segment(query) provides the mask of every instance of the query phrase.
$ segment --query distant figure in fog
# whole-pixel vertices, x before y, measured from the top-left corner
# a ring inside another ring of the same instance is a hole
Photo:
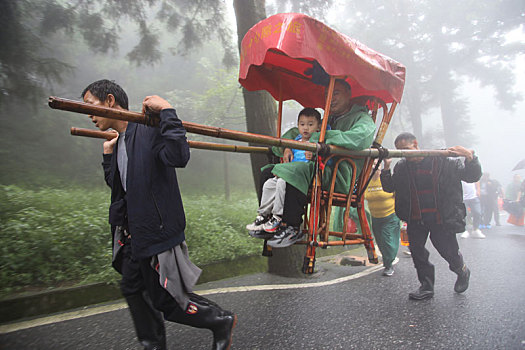
[[[519,196],[520,202],[523,207],[525,207],[525,180],[523,180],[523,182],[521,184]]]
[[[521,177],[518,173],[513,176],[513,181],[506,187],[505,196],[505,198],[511,201],[515,201],[519,200],[519,196],[520,190],[522,184]]]
[[[504,208],[509,214],[507,222],[514,225],[519,226],[525,226],[525,208],[525,179],[522,183],[520,175],[515,175],[513,181],[507,188],[508,189],[507,193],[508,199],[505,199],[504,204]],[[517,182],[520,182],[519,186],[518,186]]]
[[[491,223],[492,217],[494,214],[494,220],[496,225],[500,226],[498,199],[502,193],[501,186],[497,180],[491,179],[489,173],[483,173],[480,182],[480,198],[482,210],[482,223],[480,227],[482,228],[491,229]]]
[[[456,293],[463,293],[469,286],[470,271],[465,264],[461,255],[456,237],[456,233],[464,232],[466,212],[462,193],[461,180],[468,182],[477,182],[481,176],[481,166],[474,152],[459,146],[447,149],[457,156],[465,157],[464,163],[462,160],[442,157],[418,157],[401,159],[395,166],[393,175],[387,162],[381,174],[381,183],[385,192],[395,192],[395,209],[398,217],[407,222],[407,230],[410,248],[420,284],[419,289],[409,294],[409,299],[418,300],[432,298],[434,294],[434,266],[429,260],[429,251],[424,247],[429,236],[433,245],[444,259],[448,262],[450,270],[458,274],[454,289]],[[395,148],[405,150],[418,150],[418,143],[416,137],[410,133],[402,133],[395,139]]]
[[[467,238],[469,237],[482,239],[487,237],[479,230],[482,216],[480,200],[478,196],[479,194],[479,182],[473,183],[468,183],[462,180],[463,197],[463,201],[467,209],[470,209],[470,213],[472,218],[472,231],[470,232],[467,230],[460,235],[461,238]]]

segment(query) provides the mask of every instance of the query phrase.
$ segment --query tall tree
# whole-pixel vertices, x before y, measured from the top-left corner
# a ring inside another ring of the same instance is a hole
[[[469,127],[468,105],[466,99],[459,94],[459,89],[465,77],[479,81],[483,85],[492,85],[495,89],[497,99],[502,109],[512,110],[521,97],[513,90],[514,80],[512,73],[514,57],[524,51],[524,44],[507,44],[505,36],[508,32],[522,25],[525,14],[525,4],[518,0],[503,0],[481,3],[473,1],[457,1],[447,0],[439,2],[428,0],[398,0],[387,2],[373,0],[362,4],[348,3],[344,13],[351,14],[344,27],[356,37],[372,47],[398,60],[407,66],[407,79],[404,99],[409,111],[414,133],[423,140],[423,126],[421,114],[430,107],[440,107],[443,126],[443,135],[446,145],[467,144],[473,139],[468,135]]]
[[[237,74],[231,70],[227,70],[216,66],[204,59],[201,59],[201,72],[206,75],[208,83],[208,87],[204,93],[192,93],[191,108],[194,114],[199,114],[200,118],[195,120],[198,122],[219,127],[233,129],[244,129],[245,117],[242,100],[242,93],[236,80]],[[230,157],[228,152],[222,152],[224,183],[225,200],[230,200]],[[224,140],[213,139],[212,142],[223,142]],[[197,135],[191,139],[197,139]]]
[[[8,25],[0,28],[0,37],[8,37],[15,34],[40,39],[59,33],[73,37],[81,36],[93,52],[107,53],[119,47],[120,22],[125,18],[139,23],[139,42],[127,53],[127,58],[138,65],[155,64],[161,60],[163,51],[159,49],[160,41],[156,29],[158,24],[164,23],[171,32],[180,34],[180,43],[170,50],[177,54],[185,54],[214,37],[222,43],[224,54],[224,64],[231,65],[234,61],[230,35],[224,10],[224,2],[215,0],[200,0],[196,1],[180,0],[137,0],[124,2],[120,0],[95,0],[91,1],[29,0],[13,1],[7,0],[1,4],[9,4],[7,13],[16,14],[3,18]],[[276,126],[276,103],[268,93],[263,91],[251,92],[243,91],[245,106],[247,131],[275,136]],[[45,52],[34,52],[45,69],[28,74],[34,79],[28,79],[36,97],[40,98],[42,89],[49,83],[64,77],[60,61],[55,58],[51,45],[47,56]],[[265,0],[234,0],[239,47],[242,39],[250,27],[266,17]],[[297,2],[289,0],[275,3],[275,8],[299,11],[319,16],[332,2],[315,0]],[[268,162],[265,157],[252,156],[252,171],[256,188],[259,190],[260,167]],[[25,98],[28,92],[23,89],[11,89],[7,80],[3,79],[0,83],[0,92],[9,89],[9,95]],[[36,39],[20,48],[18,55],[30,54],[32,46],[36,44]],[[13,65],[13,57],[0,56],[0,66]],[[274,266],[287,267],[286,260],[273,259]],[[22,77],[23,64],[12,72]],[[47,65],[45,58],[53,58],[57,66]],[[5,28],[15,28],[7,34]],[[14,47],[15,41],[9,41],[10,45]],[[25,24],[16,28],[18,22]],[[149,20],[155,16],[156,21]],[[39,14],[33,17],[29,14]],[[18,79],[15,75],[11,79]]]
[[[72,37],[81,36],[93,52],[104,53],[117,50],[120,42],[121,25],[125,19],[135,22],[139,25],[139,40],[126,55],[128,59],[138,65],[159,63],[165,51],[160,49],[158,26],[163,24],[168,31],[180,37],[179,43],[168,50],[173,54],[185,55],[212,39],[216,39],[221,43],[225,67],[233,67],[237,62],[224,2],[215,0],[136,0],[123,2],[118,0],[95,0],[91,1],[71,0],[66,2],[57,0],[5,0],[0,5],[3,26],[0,29],[0,37],[5,44],[0,57],[0,66],[6,68],[0,79],[0,107],[9,95],[9,101],[17,97],[27,100],[28,96],[34,97],[35,101],[41,99],[51,84],[64,78],[70,65],[60,61],[53,46],[47,38],[59,33]],[[248,131],[263,134],[275,135],[276,109],[275,103],[268,93],[243,91],[246,105],[246,122]],[[266,17],[266,2],[253,0],[243,1],[234,0],[239,45],[244,35],[250,27]],[[278,11],[300,11],[320,17],[331,6],[331,1],[310,0],[299,2],[289,0],[270,2],[271,9]],[[253,176],[258,189],[259,168],[268,161],[264,156],[256,155],[252,157]]]
[[[277,112],[276,103],[272,96],[266,91],[248,91],[243,88],[243,94],[245,103],[247,130],[249,132],[275,136],[276,132]],[[266,18],[266,4],[264,0],[233,0],[237,24],[238,45],[239,51],[242,40],[249,29],[258,22]],[[280,12],[290,11],[295,12],[302,12],[312,15],[323,16],[326,11],[331,5],[332,1],[309,0],[300,2],[287,0],[271,2],[270,9]],[[260,168],[268,162],[266,156],[257,154],[251,154],[253,176],[259,199],[260,197]]]
[[[163,23],[168,31],[181,33],[178,45],[169,49],[172,53],[183,55],[213,38],[217,38],[223,46],[223,63],[230,68],[235,65],[235,55],[232,43],[232,38],[225,14],[225,6],[223,2],[210,0],[193,1],[141,0],[128,1],[112,0],[96,0],[92,1],[72,0],[66,2],[57,0],[5,0],[0,3],[0,17],[2,21],[0,32],[3,48],[0,54],[0,66],[2,70],[0,77],[0,105],[6,97],[20,97],[37,96],[41,89],[64,77],[64,67],[70,66],[53,56],[54,49],[47,38],[58,32],[63,32],[71,36],[80,35],[94,52],[106,53],[119,47],[122,20],[131,20],[139,24],[139,41],[127,54],[128,59],[138,65],[158,63],[162,57],[156,24]]]
[[[243,95],[245,104],[247,132],[251,132],[268,135],[276,135],[277,110],[275,101],[271,95],[265,91],[249,91],[243,88]],[[266,17],[265,1],[257,0],[234,0],[234,6],[237,22],[238,46],[240,51],[241,42],[244,36],[251,27]],[[259,154],[251,154],[252,172],[259,199],[261,196],[259,183],[261,167],[269,162],[267,157]]]
[[[112,53],[115,57],[119,47],[127,47],[126,58],[139,68],[145,65],[160,64],[167,54],[186,55],[214,37],[221,45],[217,56],[224,55],[223,63],[233,66],[236,58],[230,27],[226,22],[224,1],[179,1],[139,0],[123,2],[119,0],[102,1],[60,0],[8,0],[0,2],[0,14],[2,21],[0,31],[3,47],[0,53],[0,119],[4,127],[0,132],[0,159],[4,164],[9,163],[9,172],[2,172],[1,181],[12,182],[37,180],[47,173],[51,179],[70,179],[74,167],[68,160],[79,163],[85,152],[81,151],[80,144],[86,144],[77,139],[65,138],[56,124],[66,125],[56,112],[52,122],[43,116],[51,113],[42,106],[45,99],[58,83],[69,87],[73,86],[72,74],[82,71],[73,66],[81,65],[96,66],[106,62],[110,68],[98,70],[110,72],[113,77],[118,70],[119,63],[105,61],[108,55],[98,55]],[[136,23],[138,28],[138,39],[135,43],[123,42],[119,35],[124,32],[128,36],[130,23]],[[82,51],[86,46],[90,49],[80,58],[70,53],[71,48]],[[168,41],[160,39],[165,32],[173,33]],[[180,40],[170,48],[169,43],[174,43],[173,36]],[[76,87],[76,98],[83,87]],[[56,90],[71,92],[61,86]],[[56,154],[60,154],[61,162],[57,162]],[[157,30],[162,24],[166,29],[162,31]],[[38,152],[44,154],[39,160]],[[60,167],[47,166],[54,163]],[[53,143],[45,141],[55,139]]]
[[[265,91],[250,92],[243,88],[246,112],[247,128],[249,132],[275,135],[276,121],[276,103],[272,96]],[[302,275],[301,271],[305,251],[303,246],[293,245],[283,249],[277,249],[273,252],[273,256],[269,261],[269,272],[287,276],[297,276]],[[236,14],[239,49],[242,39],[250,27],[266,17],[264,0],[234,0],[234,6]],[[331,1],[323,1],[314,0],[310,1],[286,1],[276,2],[273,7],[279,11],[301,12],[321,18],[332,3]],[[266,164],[267,160],[260,156],[252,155],[252,169],[259,198],[260,190],[259,182],[261,165]]]

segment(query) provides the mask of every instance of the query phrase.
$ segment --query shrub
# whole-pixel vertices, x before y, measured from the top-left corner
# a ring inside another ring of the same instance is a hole
[[[107,219],[109,200],[109,189],[99,188],[87,190],[82,188],[28,190],[15,186],[0,186],[0,289],[0,296],[29,288],[45,288],[67,284],[74,284],[92,282],[114,282],[119,279],[118,275],[111,267],[111,242],[110,229]],[[260,241],[251,239],[246,233],[244,226],[252,220],[257,206],[254,193],[248,195],[234,194],[230,202],[225,202],[222,196],[216,195],[198,197],[187,195],[183,198],[187,220],[186,237],[192,260],[199,265],[226,260],[233,260],[237,257],[258,254],[261,248]]]
[[[231,260],[241,256],[260,254],[261,246],[261,241],[252,239],[246,232],[245,226],[252,221],[256,214],[257,202],[254,194],[243,198],[240,194],[236,194],[231,201],[227,202],[220,196],[205,196],[185,198],[184,203],[186,215],[186,238],[192,261],[197,264],[205,264],[216,261]]]

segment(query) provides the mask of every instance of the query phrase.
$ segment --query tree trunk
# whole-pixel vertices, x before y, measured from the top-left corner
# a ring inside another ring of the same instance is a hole
[[[413,131],[414,134],[418,140],[423,140],[423,135],[421,113],[421,97],[418,91],[407,91],[408,93],[406,97],[407,103]]]
[[[268,92],[264,91],[248,91],[243,88],[243,95],[245,106],[247,130],[249,132],[273,136],[276,136],[276,131],[277,113],[276,102]],[[238,37],[238,41],[239,51],[243,37],[251,27],[266,17],[265,6],[265,1],[259,0],[234,0],[234,7],[236,16]],[[261,167],[268,163],[268,159],[266,155],[256,154],[252,153],[250,156],[254,183],[259,200],[261,195],[259,183],[260,181]]]
[[[243,94],[245,105],[246,115],[247,131],[255,133],[276,136],[277,113],[276,102],[268,92],[264,91],[248,91],[243,88]],[[304,246],[293,246],[283,249],[274,249],[273,256],[269,258],[269,272],[287,276],[302,276],[301,269],[305,250]],[[238,36],[239,50],[243,38],[247,31],[254,25],[266,17],[265,6],[265,1],[261,0],[233,0],[236,17]],[[266,155],[251,154],[252,173],[259,200],[261,195],[260,180],[262,166],[269,162]]]
[[[439,97],[440,101],[441,113],[441,117],[443,125],[443,133],[446,147],[450,147],[456,144],[457,134],[457,124],[454,118],[458,115],[454,113],[454,109],[452,105],[450,100],[450,96],[444,96],[443,91]]]
[[[469,138],[468,131],[468,122],[465,123],[466,112],[465,103],[457,98],[457,91],[458,83],[454,80],[451,67],[455,67],[455,62],[449,61],[447,56],[443,57],[439,54],[447,51],[447,39],[442,36],[436,36],[433,50],[436,56],[433,59],[434,62],[439,62],[436,68],[434,79],[434,86],[436,90],[438,100],[441,111],[441,116],[443,127],[443,134],[446,147],[450,147],[456,145],[461,145]]]
[[[305,245],[294,245],[284,248],[272,249],[273,256],[268,258],[268,273],[286,277],[302,277],[306,276],[302,272],[303,263],[306,250]]]
[[[451,147],[457,145],[461,145],[466,147],[470,147],[472,143],[472,136],[469,130],[470,126],[469,125],[467,110],[464,108],[465,102],[458,99],[454,98],[452,94],[445,94],[440,96],[441,118],[442,117],[444,136],[446,147]]]
[[[453,81],[452,77],[443,69],[440,75],[439,81],[438,98],[440,105],[441,113],[441,117],[443,125],[443,133],[446,147],[451,147],[457,145],[462,145],[469,146],[472,136],[469,131],[468,115],[465,101],[455,97],[456,95],[457,83]]]

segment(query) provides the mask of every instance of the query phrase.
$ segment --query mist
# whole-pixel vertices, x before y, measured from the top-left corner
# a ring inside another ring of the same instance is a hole
[[[131,110],[139,111],[144,96],[155,94],[165,97],[174,105],[183,120],[246,131],[246,120],[242,90],[237,81],[237,62],[233,67],[225,66],[225,53],[237,46],[235,14],[232,3],[226,2],[223,22],[217,21],[214,28],[201,27],[189,38],[175,25],[166,25],[158,16],[159,5],[154,2],[154,7],[145,6],[142,15],[151,25],[147,29],[159,39],[139,61],[129,54],[138,48],[145,31],[134,16],[127,14],[118,20],[117,37],[108,50],[95,49],[92,42],[84,40],[84,33],[72,24],[66,30],[58,26],[43,32],[35,24],[32,34],[38,35],[43,45],[33,52],[34,60],[44,66],[51,59],[64,64],[59,75],[34,73],[35,89],[26,88],[17,96],[11,82],[2,78],[3,98],[0,102],[1,119],[3,123],[0,159],[4,165],[0,179],[1,184],[23,184],[28,186],[103,185],[100,166],[102,141],[69,137],[70,126],[93,128],[87,116],[51,110],[46,105],[46,97],[52,95],[79,100],[82,89],[93,81],[104,78],[114,80],[128,92]],[[525,126],[525,56],[521,53],[525,44],[523,5],[509,2],[490,18],[487,12],[475,12],[467,24],[471,26],[482,20],[486,23],[503,22],[493,33],[478,33],[479,42],[471,41],[468,30],[461,26],[466,12],[452,11],[449,19],[439,12],[416,16],[427,4],[437,6],[433,1],[416,1],[410,11],[404,11],[400,2],[380,6],[374,1],[361,5],[332,0],[309,8],[296,1],[266,1],[267,17],[278,11],[304,11],[343,33],[406,65],[407,71],[405,92],[384,141],[385,147],[393,147],[393,138],[402,131],[415,132],[424,148],[441,148],[458,144],[474,149],[480,158],[483,168],[504,185],[512,179],[514,165],[525,157],[523,142]],[[192,159],[186,169],[179,171],[183,189],[199,191],[223,190],[225,181],[231,182],[230,188],[253,191],[249,155],[231,154],[226,156],[232,171],[224,173],[224,156],[217,152],[192,150]],[[291,101],[285,104],[283,131],[294,125],[301,106]],[[453,55],[460,51],[472,52],[472,58],[462,52],[462,59],[484,68],[485,76],[478,75],[466,64],[455,66]],[[508,38],[500,56],[488,49],[496,43],[492,37],[504,38]],[[486,51],[476,53],[465,45],[472,43],[486,43]],[[456,44],[439,43],[449,52],[435,52],[439,40],[457,40]],[[23,69],[23,65],[8,60],[4,54],[2,64]],[[447,61],[449,67],[441,68],[446,74],[438,72],[436,62]],[[220,40],[213,34],[222,23],[225,27]],[[444,101],[443,89],[449,89],[450,101]],[[108,16],[105,29],[118,19]],[[388,20],[397,11],[405,18]],[[191,140],[204,140],[200,135],[187,135]],[[420,40],[429,32],[433,40]],[[238,53],[233,49],[234,59],[238,59]],[[35,22],[42,18],[33,14]],[[38,6],[46,2],[34,1]],[[10,29],[17,30],[16,22]]]
[[[525,102],[521,101],[517,105],[515,111],[509,112],[499,108],[494,98],[494,90],[488,87],[484,88],[475,83],[467,83],[464,87],[464,92],[471,104],[470,114],[476,139],[472,147],[478,155],[484,171],[490,173],[491,177],[497,180],[503,185],[509,184],[516,173],[525,179],[525,169],[513,171],[512,170],[519,161],[525,158]],[[516,82],[515,87],[520,93],[525,94],[525,55],[520,55],[516,60],[516,67],[515,71]],[[521,37],[523,42],[525,37]]]

